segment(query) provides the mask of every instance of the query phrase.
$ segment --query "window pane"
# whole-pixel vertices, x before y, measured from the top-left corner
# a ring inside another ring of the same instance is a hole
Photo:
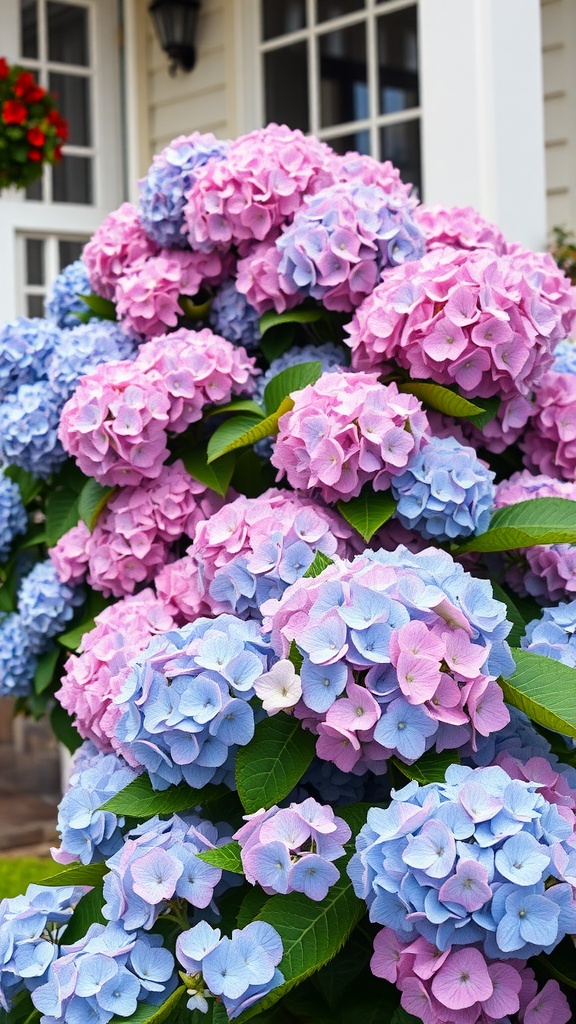
[[[284,123],[294,129],[298,128],[305,132],[309,131],[307,44],[303,41],[265,54],[265,92],[266,122]]]
[[[415,6],[379,18],[377,23],[378,37],[380,113],[387,114],[414,107],[419,105],[417,30],[417,12]]]
[[[263,28],[263,38],[267,40],[289,32],[296,31],[306,26],[306,0],[263,0],[262,10]]]
[[[58,244],[59,248],[59,265],[61,271],[71,263],[75,262],[81,256],[84,246],[88,239],[87,237],[85,240],[68,240],[60,239]]]
[[[48,57],[50,61],[87,66],[89,62],[88,47],[88,24],[86,8],[74,6],[70,4],[47,0]]]
[[[53,168],[53,198],[55,202],[89,204],[93,203],[92,194],[92,160],[88,158],[65,155],[63,160]]]
[[[405,123],[386,126],[381,128],[380,133],[381,152],[380,157],[381,161],[390,160],[399,170],[403,182],[412,183],[419,196],[422,197],[421,188],[420,131],[420,123],[419,118]]]
[[[32,318],[37,317],[44,318],[44,297],[40,295],[29,295],[27,298],[27,316]]]
[[[43,184],[42,177],[26,188],[26,199],[28,200],[43,201]]]
[[[26,280],[28,285],[43,285],[45,281],[44,256],[44,241],[40,239],[27,238],[25,241],[26,245]]]
[[[370,154],[370,132],[367,130],[362,130],[355,133],[326,140],[327,144],[340,154],[344,154],[353,151],[363,154]]]
[[[323,127],[366,118],[369,112],[367,80],[365,24],[357,25],[323,35],[319,38],[320,56],[320,97],[321,101],[320,122]]]
[[[68,122],[70,134],[68,142],[73,145],[86,146],[91,145],[91,132],[89,102],[90,79],[74,75],[70,75],[51,72],[49,76],[49,90],[55,96],[60,113]]]
[[[37,11],[37,0],[20,0],[20,21],[21,43],[21,56],[38,59],[38,34]]]
[[[335,18],[364,9],[365,5],[365,0],[317,0],[317,21],[324,21]]]

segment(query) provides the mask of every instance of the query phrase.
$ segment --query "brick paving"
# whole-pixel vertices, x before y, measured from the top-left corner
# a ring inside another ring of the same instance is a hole
[[[0,855],[33,855],[46,852],[49,846],[57,839],[56,828],[57,808],[60,792],[60,763],[58,750],[47,727],[39,723],[27,723],[10,741],[0,742]]]

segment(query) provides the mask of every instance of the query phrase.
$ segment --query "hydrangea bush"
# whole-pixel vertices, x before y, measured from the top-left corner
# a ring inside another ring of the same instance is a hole
[[[574,1018],[576,907],[576,477],[575,291],[550,256],[528,252],[470,208],[423,207],[393,166],[358,154],[337,155],[327,145],[285,126],[271,125],[231,142],[195,132],[167,145],[140,183],[140,201],[110,213],[76,262],[56,280],[43,319],[20,319],[0,328],[0,689],[23,714],[50,714],[54,731],[76,756],[58,816],[60,874],[0,904],[0,1000],[3,1024],[216,1024],[259,1017],[263,1024],[418,1024],[564,1024]]]

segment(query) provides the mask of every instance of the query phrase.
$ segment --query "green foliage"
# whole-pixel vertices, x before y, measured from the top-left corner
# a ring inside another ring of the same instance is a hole
[[[287,368],[275,376],[267,385],[264,392],[264,405],[266,412],[269,416],[274,413],[281,415],[280,409],[287,398],[293,394],[316,382],[322,374],[322,364],[318,361],[301,363]]]
[[[82,739],[74,726],[70,717],[61,705],[56,703],[52,709],[50,716],[50,722],[52,730],[59,741],[72,753],[83,743]]]
[[[507,618],[512,624],[512,629],[506,638],[509,644],[514,647],[518,647],[522,638],[525,634],[527,622],[524,618],[520,610],[510,596],[499,584],[492,582],[492,586],[494,597],[505,604],[507,609]]]
[[[148,776],[144,774],[140,776],[104,804],[102,809],[112,811],[118,815],[132,817],[142,822],[156,815],[180,813],[201,805],[204,810],[219,813],[219,808],[224,808],[228,811],[231,803],[238,805],[237,797],[226,786],[209,784],[200,790],[191,789],[185,782],[162,791],[154,790]]]
[[[23,504],[27,507],[33,500],[42,490],[44,486],[43,481],[17,466],[8,466],[4,468],[4,475],[8,477],[17,484],[20,490]]]
[[[340,500],[337,505],[338,510],[343,517],[362,537],[368,543],[376,532],[393,516],[397,504],[390,492],[374,492],[370,485],[366,485],[359,496],[346,502]]]
[[[492,516],[488,530],[456,548],[456,553],[467,551],[488,552],[513,550],[540,545],[544,546],[563,543],[576,544],[576,502],[569,499],[568,498],[534,498],[498,509]]]
[[[303,656],[297,646],[296,641],[292,639],[289,652],[289,659],[293,665],[297,674],[300,674],[303,662]]]
[[[61,635],[57,638],[59,644],[70,650],[75,651],[79,649],[84,634],[94,629],[95,623],[94,617],[86,620],[73,629]]]
[[[96,317],[102,320],[109,320],[114,321],[117,319],[116,312],[116,308],[113,302],[97,294],[80,294],[79,292],[78,296],[85,304],[90,312],[96,315]]]
[[[480,416],[486,412],[485,408],[475,400],[473,402],[459,395],[455,390],[430,382],[412,380],[399,385],[399,390],[404,393],[411,393],[427,406],[446,415],[459,418],[469,418],[473,416]]]
[[[231,454],[219,458],[217,464],[208,463],[208,456],[206,447],[195,447],[190,451],[186,452],[183,456],[183,461],[186,469],[193,478],[223,497],[225,496],[231,481],[234,471],[236,459],[235,455]]]
[[[102,914],[102,909],[104,902],[102,881],[80,899],[67,925],[63,940],[66,944],[70,945],[82,939],[86,934],[91,924],[96,923],[105,924],[107,923]]]
[[[46,516],[45,529],[46,542],[48,547],[54,546],[61,537],[69,530],[76,526],[80,518],[78,493],[73,489],[65,485],[56,485],[49,493],[46,501],[45,512]]]
[[[422,785],[438,782],[443,782],[445,778],[445,773],[451,764],[460,764],[459,752],[455,750],[444,751],[439,753],[432,749],[412,764],[408,765],[395,756],[391,759],[398,770],[408,779],[415,780]]]
[[[40,879],[38,884],[49,886],[88,886],[93,887],[100,884],[108,869],[104,863],[98,863],[89,865],[75,864],[68,866],[56,872]]]
[[[253,813],[262,807],[268,808],[285,798],[298,782],[311,763],[315,748],[315,737],[302,729],[301,723],[293,717],[282,713],[263,720],[256,725],[255,735],[249,744],[238,749],[236,757],[236,780],[239,797],[246,812]]]
[[[304,578],[314,578],[320,575],[324,570],[324,569],[333,564],[333,560],[320,551],[316,551],[314,560],[304,574]]]
[[[522,650],[516,649],[512,651],[516,664],[516,670],[509,678],[500,680],[506,701],[523,711],[536,723],[548,729],[576,739],[576,670],[547,657]]]
[[[259,326],[260,331],[263,336],[271,329],[280,325],[291,324],[302,324],[315,322],[321,319],[325,316],[325,310],[321,307],[311,307],[311,308],[300,307],[288,311],[284,313],[278,313],[271,311],[264,313],[260,319]]]
[[[181,985],[170,995],[166,1001],[159,1006],[154,1006],[144,1003],[140,1003],[132,1016],[128,1017],[113,1017],[109,1024],[163,1024],[163,1022],[174,1020],[173,1016],[177,1011],[179,1007],[185,1000],[187,991],[185,986]]]
[[[223,846],[217,847],[211,850],[198,854],[198,859],[202,860],[209,864],[234,873],[243,874],[243,870],[240,852],[241,848],[238,842],[233,841]]]
[[[90,477],[86,482],[79,496],[78,503],[78,508],[79,516],[91,532],[93,530],[100,514],[103,510],[116,488],[103,486],[94,479]]]
[[[55,646],[39,657],[33,681],[34,693],[40,694],[50,687],[54,676],[60,653],[59,649]]]
[[[287,397],[275,412],[263,419],[257,419],[253,416],[245,414],[234,417],[219,426],[210,439],[207,450],[209,464],[236,449],[252,445],[258,441],[277,432],[279,417],[292,408],[293,400]]]

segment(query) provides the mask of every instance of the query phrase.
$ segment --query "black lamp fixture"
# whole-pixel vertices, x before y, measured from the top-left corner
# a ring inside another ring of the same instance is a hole
[[[153,0],[148,7],[160,45],[170,59],[170,74],[174,75],[179,67],[188,73],[194,68],[196,61],[196,50],[195,43],[201,0]]]

